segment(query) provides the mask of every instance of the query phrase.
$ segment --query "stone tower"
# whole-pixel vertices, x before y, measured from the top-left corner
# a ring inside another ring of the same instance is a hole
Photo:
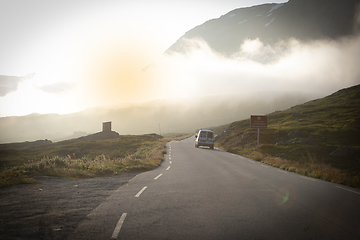
[[[103,132],[111,132],[111,122],[103,122]]]

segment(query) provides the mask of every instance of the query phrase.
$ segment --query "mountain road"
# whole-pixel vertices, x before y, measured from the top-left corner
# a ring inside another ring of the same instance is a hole
[[[69,239],[360,239],[360,190],[347,187],[281,170],[244,157],[225,152],[218,149],[194,148],[194,138],[189,138],[182,141],[174,141],[167,144],[168,151],[162,164],[155,170],[139,174],[117,190],[82,220],[73,233],[69,235]]]

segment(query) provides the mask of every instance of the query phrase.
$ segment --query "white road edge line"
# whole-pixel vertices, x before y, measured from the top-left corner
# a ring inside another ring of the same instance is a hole
[[[172,161],[170,161],[170,164],[172,164]]]
[[[287,174],[288,174],[288,172],[280,170],[277,171]]]
[[[111,237],[112,239],[116,239],[117,238],[123,224],[127,215],[127,213],[123,213],[118,222],[115,228]]]
[[[355,191],[353,191],[349,189],[338,186],[335,186],[335,187],[345,190],[349,191],[353,193],[359,194],[360,196],[360,193]]]
[[[316,182],[316,180],[308,177],[303,176],[299,176],[302,178]]]
[[[168,166],[166,170],[169,170],[170,168],[170,166]]]
[[[146,186],[142,188],[135,196],[137,199],[147,188],[147,186]]]
[[[159,174],[158,176],[154,178],[155,180],[162,176],[164,174]]]
[[[255,161],[249,160],[249,162],[256,163]]]
[[[259,165],[265,168],[269,168],[270,167],[263,165]]]

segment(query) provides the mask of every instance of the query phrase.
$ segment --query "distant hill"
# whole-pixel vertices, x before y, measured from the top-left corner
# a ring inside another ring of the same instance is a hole
[[[241,95],[213,96],[201,98],[182,99],[174,100],[160,100],[134,104],[124,105],[106,108],[98,108],[85,110],[80,112],[62,115],[56,114],[32,114],[25,116],[16,116],[0,118],[0,143],[9,143],[31,141],[35,141],[41,139],[48,139],[54,142],[75,138],[100,131],[102,122],[111,120],[113,125],[113,130],[122,135],[129,134],[165,133],[183,132],[181,133],[194,132],[197,128],[223,125],[241,119],[247,118],[251,114],[255,112],[263,112],[281,110],[314,98],[314,95],[306,95],[287,93],[281,93],[277,94],[269,92],[261,94],[268,97],[258,99],[253,95]]]
[[[286,3],[280,4],[267,4],[245,8],[241,8],[233,10],[217,19],[212,19],[194,28],[187,32],[166,51],[166,53],[177,52],[187,52],[187,39],[201,38],[215,51],[225,55],[230,56],[238,51],[245,38],[253,40],[257,38],[263,43],[272,45],[280,41],[286,41],[292,38],[302,41],[309,41],[321,39],[335,39],[356,34],[356,18],[359,11],[359,0],[291,0]]]
[[[257,148],[257,129],[250,129],[250,119],[234,122],[218,135],[216,139],[216,144],[220,147],[228,151],[240,154],[246,154],[252,151],[257,151],[272,157],[278,156],[289,160],[302,161],[309,159],[330,165],[356,175],[360,174],[360,84],[352,87],[340,90],[326,97],[295,106],[287,110],[267,114],[268,118],[268,129],[260,129],[260,146]]]
[[[43,140],[38,140],[30,142],[28,141],[24,142],[14,143],[0,144],[0,150],[7,149],[11,149],[32,148],[37,149],[46,148],[46,147],[51,145],[52,143],[52,141],[47,139]]]
[[[95,142],[94,141],[113,139],[122,137],[117,132],[113,131],[106,132],[102,131],[97,133],[91,134],[85,136],[75,137],[71,137],[71,136],[67,139],[54,143],[50,140],[46,139],[45,140],[27,141],[23,142],[13,143],[0,144],[0,151],[2,150],[13,149],[43,149],[66,145],[67,144],[84,142],[89,141]],[[1,158],[1,153],[0,156]]]

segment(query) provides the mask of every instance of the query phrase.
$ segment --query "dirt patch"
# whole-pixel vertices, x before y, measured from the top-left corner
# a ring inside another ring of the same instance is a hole
[[[66,239],[68,235],[74,231],[77,226],[89,213],[103,202],[116,190],[138,174],[136,173],[130,173],[111,177],[96,178],[81,180],[70,180],[58,177],[36,176],[34,178],[42,183],[30,185],[21,185],[0,189],[0,239]]]

